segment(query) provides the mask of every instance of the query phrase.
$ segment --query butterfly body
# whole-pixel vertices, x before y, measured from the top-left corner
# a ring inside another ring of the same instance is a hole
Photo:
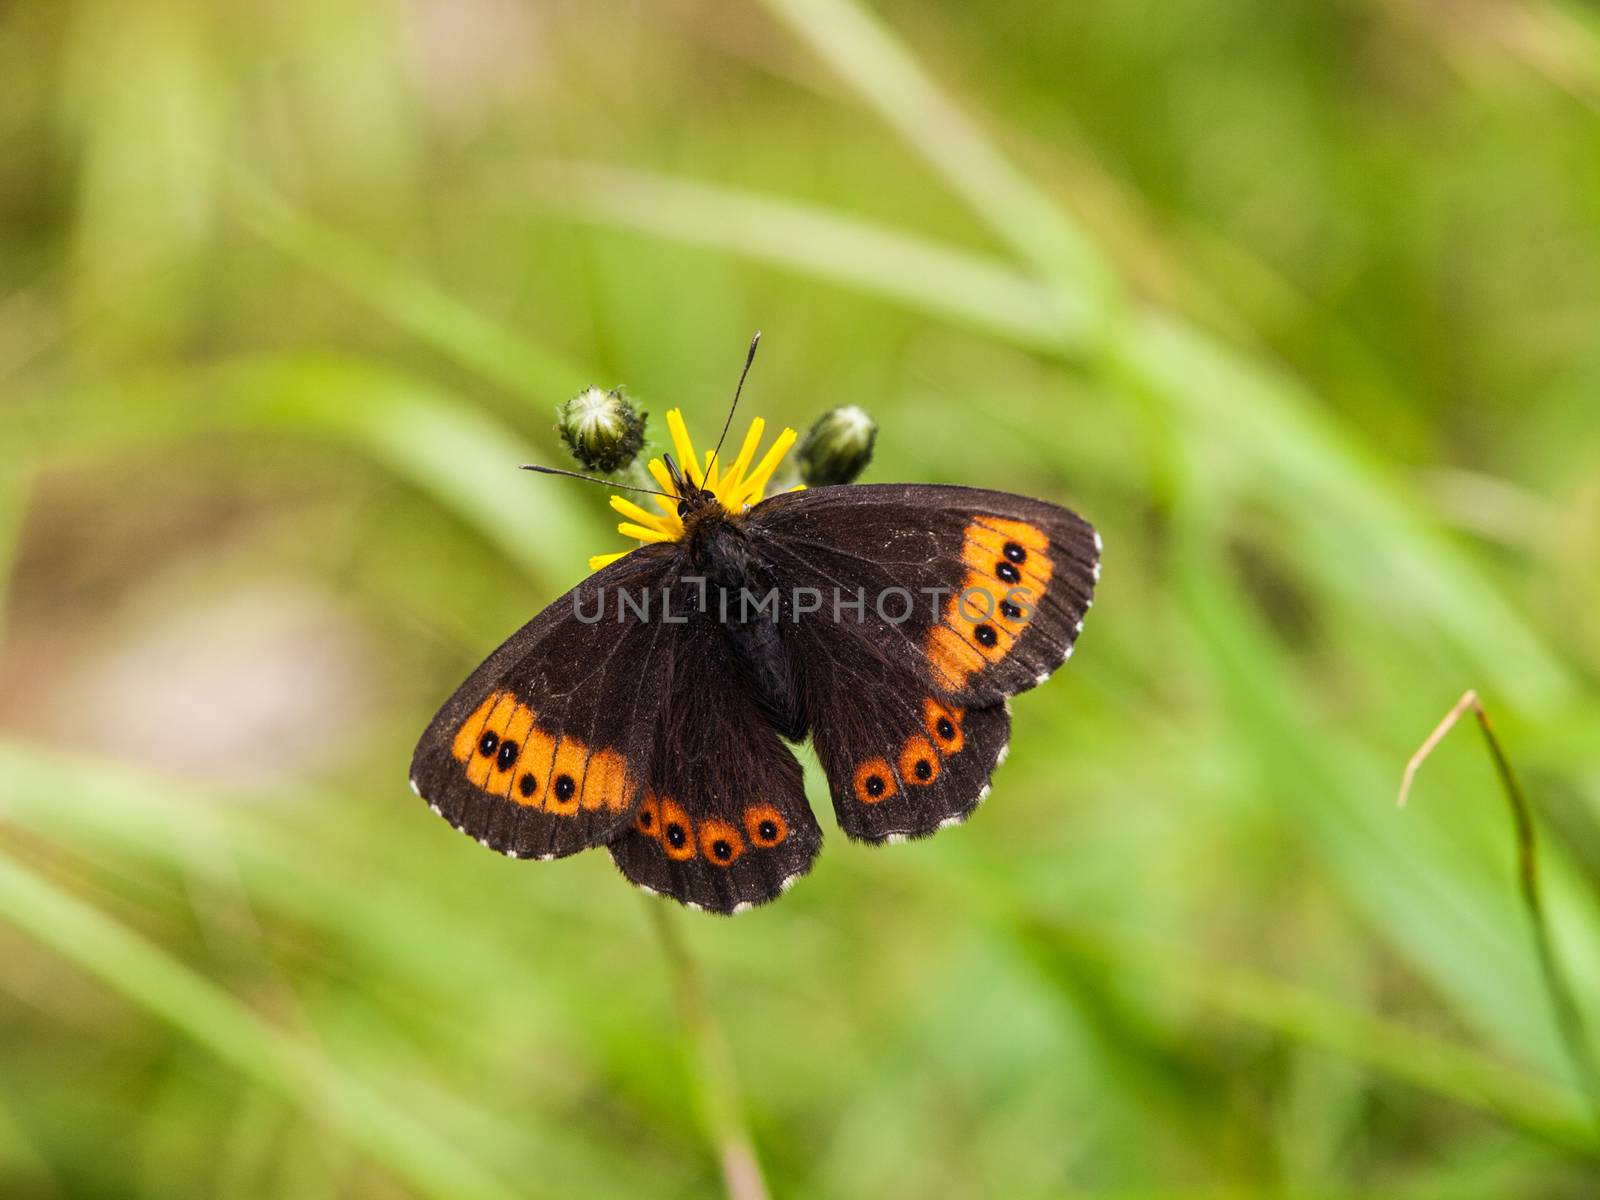
[[[690,604],[701,604],[729,646],[737,670],[760,712],[786,740],[798,742],[806,736],[808,724],[791,650],[784,642],[781,621],[775,618],[767,599],[780,590],[770,564],[763,560],[760,549],[742,517],[724,513],[707,512],[686,523],[688,535],[683,562],[678,569],[680,578],[688,580],[688,591],[700,586],[701,594],[685,597]]]
[[[965,819],[983,798],[1009,739],[1008,697],[1041,682],[1070,655],[1098,578],[1099,538],[1085,521],[1059,506],[1004,493],[931,485],[838,485],[780,494],[739,512],[684,479],[678,540],[642,547],[596,572],[503,645],[439,711],[413,759],[413,786],[452,824],[505,854],[549,858],[603,843],[630,881],[694,906],[727,914],[773,898],[809,868],[822,840],[788,742],[810,736],[826,775],[841,829],[855,839],[874,843],[924,835]]]

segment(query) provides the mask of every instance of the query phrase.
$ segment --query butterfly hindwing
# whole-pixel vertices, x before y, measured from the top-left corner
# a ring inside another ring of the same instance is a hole
[[[1007,749],[1010,716],[1005,704],[965,709],[920,685],[911,671],[882,669],[868,659],[842,655],[820,660],[807,669],[807,696],[820,707],[813,720],[813,742],[828,779],[839,826],[854,839],[875,842],[928,835],[941,827],[963,821],[988,794],[991,774]]]
[[[611,842],[610,849],[618,868],[635,884],[697,908],[731,914],[775,898],[810,867],[821,844],[821,832],[806,799],[800,766],[751,696],[727,638],[708,614],[693,614],[676,636],[674,652],[679,659],[673,696],[661,712],[644,798],[629,827]]]
[[[655,748],[654,723],[673,682],[672,625],[645,622],[619,623],[598,612],[595,601],[611,589],[657,592],[674,576],[680,556],[677,546],[643,549],[595,574],[545,610],[492,654],[440,709],[418,743],[411,767],[412,788],[452,825],[490,847],[515,858],[563,856],[606,841],[629,824],[642,796],[645,771]]]
[[[821,610],[806,623],[828,630],[852,625],[863,643],[893,659],[908,661],[930,687],[963,708],[985,708],[1043,681],[1070,656],[1099,576],[1099,539],[1091,525],[1065,508],[1012,494],[953,486],[888,484],[823,487],[773,496],[750,512],[750,524],[762,553],[789,587],[814,587]]]

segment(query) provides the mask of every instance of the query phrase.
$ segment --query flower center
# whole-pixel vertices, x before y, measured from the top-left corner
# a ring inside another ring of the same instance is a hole
[[[739,514],[764,498],[773,475],[798,438],[797,431],[785,427],[758,462],[755,457],[765,431],[764,419],[754,418],[735,458],[725,465],[708,450],[702,459],[693,445],[679,409],[672,409],[665,415],[683,476],[691,487],[712,494],[728,513]],[[650,498],[661,512],[654,513],[624,497],[613,495],[609,505],[625,519],[616,527],[623,536],[645,543],[681,541],[685,531],[679,509],[683,496],[661,458],[652,458],[647,469],[664,494]],[[624,556],[628,551],[592,556],[588,564],[595,571]]]

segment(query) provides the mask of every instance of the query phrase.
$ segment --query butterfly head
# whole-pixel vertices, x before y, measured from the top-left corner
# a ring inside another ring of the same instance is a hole
[[[672,485],[672,490],[677,498],[676,508],[679,519],[683,521],[708,508],[720,508],[722,503],[716,491],[699,485],[686,475],[670,454],[664,454],[661,459]]]
[[[661,491],[653,500],[657,512],[619,496],[612,496],[611,507],[625,519],[617,527],[619,532],[633,541],[647,543],[684,541],[688,528],[716,515],[739,515],[764,498],[781,463],[798,438],[797,431],[785,427],[764,453],[758,455],[767,425],[757,417],[739,447],[718,459],[714,451],[696,451],[679,410],[673,408],[665,413],[674,451],[648,461],[647,470]],[[591,556],[590,569],[597,570],[625,555],[626,551]]]

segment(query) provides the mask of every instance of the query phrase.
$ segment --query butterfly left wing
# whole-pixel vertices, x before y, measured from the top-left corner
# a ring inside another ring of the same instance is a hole
[[[476,670],[438,712],[416,746],[411,769],[411,787],[454,827],[501,853],[520,858],[558,858],[607,841],[630,822],[642,796],[645,769],[654,750],[653,722],[672,681],[671,636],[679,626],[653,621],[612,619],[616,592],[657,595],[674,579],[681,558],[675,546],[642,547],[586,579],[511,637]],[[610,601],[602,619],[586,619]]]
[[[821,831],[807,801],[800,766],[755,702],[726,638],[707,613],[692,612],[674,642],[676,685],[656,721],[655,744],[643,799],[631,824],[609,844],[615,864],[632,883],[695,908],[729,915],[776,898],[810,868],[821,845]]]

